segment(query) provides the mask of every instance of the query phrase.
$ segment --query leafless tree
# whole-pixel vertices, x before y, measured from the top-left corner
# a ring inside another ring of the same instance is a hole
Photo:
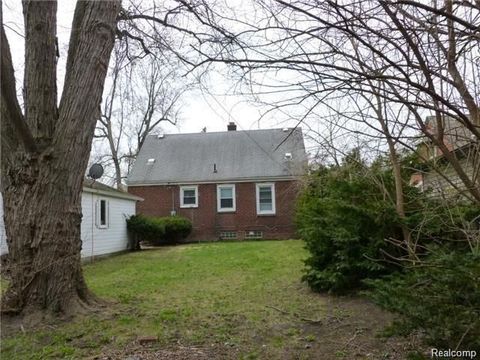
[[[309,1],[305,0],[260,0],[252,2],[256,5],[255,20],[229,15],[224,11],[209,12],[209,21],[237,31],[234,36],[225,37],[213,47],[200,46],[196,49],[203,58],[196,66],[220,62],[234,65],[242,78],[266,97],[277,96],[273,106],[276,110],[294,106],[304,108],[304,123],[313,114],[328,110],[332,100],[344,99],[343,111],[353,121],[362,122],[365,117],[355,108],[361,96],[379,96],[382,103],[393,109],[403,108],[400,124],[406,124],[404,142],[418,130],[436,146],[451,165],[473,201],[480,202],[480,189],[478,180],[469,176],[456,156],[445,144],[443,119],[448,116],[471,132],[471,140],[478,142],[480,138],[479,83],[480,70],[478,65],[480,9],[477,2],[469,1],[458,3],[448,0],[429,3],[406,0]],[[431,114],[436,117],[438,131],[433,133],[425,122],[425,117]],[[375,108],[369,108],[366,112],[375,112]]]
[[[273,111],[305,124],[321,121],[328,123],[325,129],[332,126],[351,138],[361,135],[366,139],[384,143],[393,168],[396,188],[395,203],[399,218],[406,219],[403,186],[398,148],[405,147],[415,151],[415,141],[419,133],[437,147],[454,170],[472,200],[480,204],[480,184],[478,175],[471,175],[445,141],[445,118],[451,118],[471,134],[470,140],[479,150],[480,128],[479,44],[480,9],[478,2],[468,1],[458,3],[448,0],[428,3],[406,0],[395,1],[385,0],[327,1],[291,0],[260,0],[250,2],[255,9],[243,17],[237,12],[213,7],[206,2],[182,2],[190,5],[189,9],[216,33],[216,41],[200,43],[195,49],[201,60],[192,65],[196,68],[217,63],[230,64],[236,69],[240,80],[246,85],[245,93],[252,93]],[[403,240],[409,253],[414,256],[415,250],[409,229],[403,225]],[[436,117],[436,132],[425,121],[425,117],[432,114]],[[434,167],[446,180],[460,190],[439,167]],[[322,142],[334,143],[322,135]],[[349,122],[339,121],[339,116]]]
[[[101,117],[101,100],[110,57],[116,36],[120,34],[138,43],[146,53],[155,49],[160,53],[166,48],[177,46],[159,28],[177,31],[180,35],[187,34],[198,42],[199,34],[178,27],[172,17],[181,4],[171,3],[171,8],[159,13],[153,8],[142,9],[132,4],[121,10],[121,0],[95,1],[77,1],[71,32],[62,93],[58,104],[57,95],[56,1],[22,1],[25,30],[25,67],[23,90],[24,95],[23,108],[17,96],[13,63],[4,27],[3,9],[0,13],[1,33],[1,187],[4,203],[4,216],[12,278],[2,300],[2,311],[27,315],[40,319],[36,314],[55,313],[73,313],[86,310],[95,305],[94,297],[88,290],[83,277],[80,258],[81,242],[80,233],[81,215],[81,191],[97,119]],[[152,115],[150,123],[144,123],[149,129],[158,119]],[[150,50],[144,45],[149,38],[152,42]],[[140,31],[143,37],[138,36],[135,30]]]
[[[114,181],[117,188],[122,188],[124,180],[133,162],[147,135],[162,130],[158,127],[165,122],[176,125],[180,115],[179,99],[187,89],[186,81],[179,75],[180,65],[175,58],[167,60],[165,54],[161,57],[149,55],[140,60],[129,59],[125,42],[117,42],[112,60],[113,64],[110,74],[111,86],[103,105],[102,114],[97,126],[95,138],[108,143],[108,151],[94,155],[102,157],[102,163],[108,166],[113,163],[114,175]]]

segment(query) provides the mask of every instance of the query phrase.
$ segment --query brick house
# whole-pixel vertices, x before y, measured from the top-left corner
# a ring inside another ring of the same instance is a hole
[[[235,123],[230,123],[226,132],[157,135],[148,136],[139,152],[137,159],[128,178],[128,192],[141,197],[145,200],[137,205],[137,212],[151,216],[179,215],[191,219],[193,226],[193,230],[187,241],[194,241],[224,239],[252,239],[256,238],[275,239],[291,238],[295,236],[294,217],[294,210],[296,199],[306,167],[307,161],[301,128],[237,131]]]

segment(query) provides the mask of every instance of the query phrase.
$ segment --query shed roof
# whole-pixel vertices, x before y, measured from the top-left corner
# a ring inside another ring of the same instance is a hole
[[[100,182],[91,179],[85,178],[83,184],[83,191],[86,192],[94,193],[106,196],[109,196],[117,198],[121,198],[134,201],[143,201],[143,198],[128,193],[114,188]]]
[[[162,137],[152,135],[147,137],[138,155],[128,179],[128,186],[176,183],[246,181],[255,179],[292,178],[304,175],[307,161],[301,128],[294,129],[274,129],[184,134],[167,134]]]

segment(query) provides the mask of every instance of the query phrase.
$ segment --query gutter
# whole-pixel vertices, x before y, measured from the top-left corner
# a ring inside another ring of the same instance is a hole
[[[258,183],[262,182],[283,181],[294,181],[299,180],[304,176],[302,175],[291,177],[271,177],[255,178],[237,179],[215,180],[193,181],[168,181],[145,183],[136,182],[134,183],[128,183],[128,187],[145,186],[153,186],[176,185],[187,185],[210,184],[223,184],[242,183],[253,182]]]
[[[110,191],[101,190],[97,189],[93,189],[89,187],[83,187],[83,192],[91,193],[100,195],[129,200],[136,201],[144,201],[144,199],[135,195],[127,193],[116,192]]]

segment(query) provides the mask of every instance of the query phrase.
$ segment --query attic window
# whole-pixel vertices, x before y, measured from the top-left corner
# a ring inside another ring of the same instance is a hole
[[[291,160],[292,158],[292,153],[288,152],[286,153],[285,154],[284,159],[287,160]]]
[[[154,158],[150,158],[147,160],[147,164],[151,165],[152,164],[156,161],[155,160]]]

